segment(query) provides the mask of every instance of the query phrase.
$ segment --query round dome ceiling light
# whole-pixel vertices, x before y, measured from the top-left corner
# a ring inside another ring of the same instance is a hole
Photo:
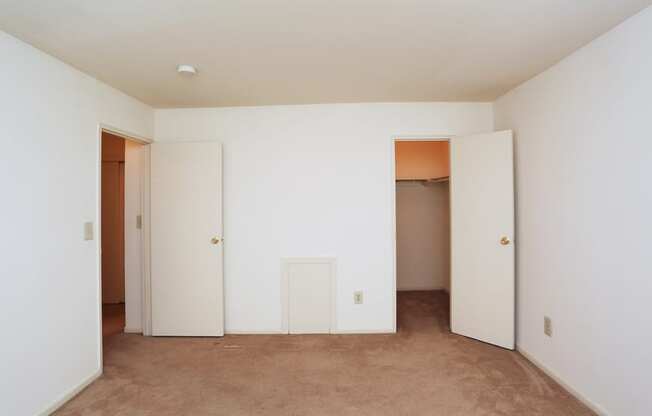
[[[177,66],[177,72],[183,75],[195,75],[197,74],[197,70],[194,66],[186,64],[181,64]]]

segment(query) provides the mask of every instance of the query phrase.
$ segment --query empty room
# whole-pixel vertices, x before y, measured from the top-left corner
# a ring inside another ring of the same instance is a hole
[[[652,414],[652,332],[651,179],[652,0],[510,0],[190,1],[0,0],[0,138],[2,143],[1,264],[0,416],[54,415],[438,415],[647,416]]]

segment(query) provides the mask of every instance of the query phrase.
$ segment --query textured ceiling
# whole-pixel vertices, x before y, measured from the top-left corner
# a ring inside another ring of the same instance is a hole
[[[0,0],[0,29],[155,107],[195,107],[345,102],[444,101],[490,101],[538,73],[648,5],[652,0],[304,0],[123,0],[103,1],[81,0]],[[175,72],[178,63],[195,64],[200,74],[190,79]]]

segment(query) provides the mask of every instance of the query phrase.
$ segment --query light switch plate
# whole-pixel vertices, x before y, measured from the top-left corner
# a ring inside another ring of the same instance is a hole
[[[361,291],[357,291],[355,292],[354,293],[354,304],[362,304],[363,302],[363,292]]]
[[[85,222],[84,225],[84,240],[89,241],[89,240],[93,240],[94,236],[93,222]]]
[[[544,334],[550,337],[552,337],[552,325],[551,318],[544,316]]]

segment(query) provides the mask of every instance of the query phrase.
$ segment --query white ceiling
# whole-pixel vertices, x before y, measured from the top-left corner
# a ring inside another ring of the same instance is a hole
[[[543,70],[649,4],[652,0],[110,0],[0,0],[0,28],[154,107],[193,107],[343,102],[410,101],[490,101]],[[192,79],[174,72],[178,63],[194,64],[201,71]]]

